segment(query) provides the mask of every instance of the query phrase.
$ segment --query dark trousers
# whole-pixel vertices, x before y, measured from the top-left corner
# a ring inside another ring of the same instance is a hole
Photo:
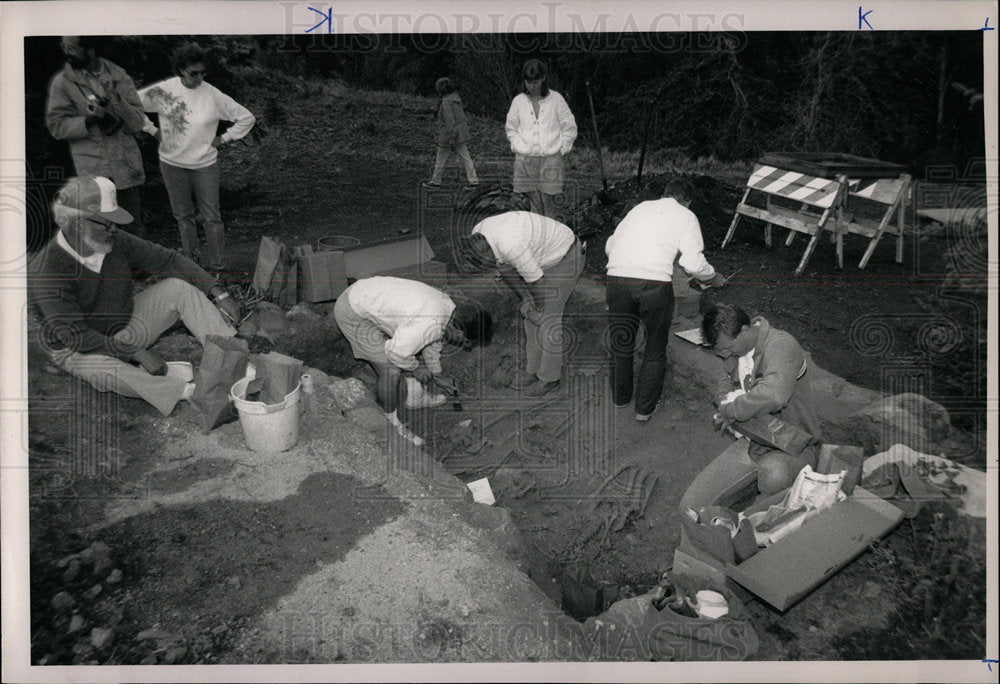
[[[632,399],[634,387],[636,414],[651,414],[662,393],[666,366],[666,351],[674,306],[673,284],[667,282],[610,276],[607,280],[606,295],[609,312],[609,342],[611,362],[610,376],[613,400],[616,405],[624,406]],[[645,328],[645,347],[638,379],[634,384],[633,369],[637,330],[641,321]]]
[[[141,238],[146,239],[147,232],[142,220],[141,211],[141,186],[134,186],[134,187],[123,189],[117,189],[116,195],[118,204],[132,215],[134,220],[131,224],[126,224],[122,226],[123,229]]]

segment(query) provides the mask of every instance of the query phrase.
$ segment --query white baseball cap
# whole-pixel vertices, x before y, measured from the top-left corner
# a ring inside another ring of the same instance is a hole
[[[72,177],[63,188],[57,193],[57,199],[62,205],[79,210],[87,217],[101,217],[118,224],[127,224],[133,222],[134,218],[130,213],[118,205],[116,195],[116,188],[113,182],[107,178],[96,176]]]

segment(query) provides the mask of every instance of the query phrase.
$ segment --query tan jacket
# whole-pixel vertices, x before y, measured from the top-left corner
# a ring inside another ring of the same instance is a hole
[[[122,120],[121,128],[109,135],[105,135],[97,124],[87,128],[85,121],[88,111],[88,95],[94,94],[88,84],[89,78],[68,64],[51,79],[46,109],[46,126],[54,138],[68,141],[77,175],[98,175],[111,179],[120,190],[143,184],[145,179],[141,154],[135,138],[149,123],[132,80],[122,68],[107,60],[101,59],[106,73],[110,76],[111,86],[104,92],[109,102],[106,110]]]
[[[442,98],[437,117],[437,143],[439,147],[454,147],[468,142],[471,137],[466,117],[460,97],[457,93],[450,93]]]
[[[721,399],[729,391],[742,385],[746,390],[745,394],[720,407],[719,412],[723,417],[737,421],[773,415],[804,430],[817,440],[822,440],[822,430],[811,388],[805,353],[791,334],[772,327],[764,317],[757,317],[751,320],[751,325],[759,325],[760,330],[753,354],[753,371],[748,383],[742,383],[738,375],[738,361],[734,356],[725,361],[726,375],[720,379],[717,398]]]

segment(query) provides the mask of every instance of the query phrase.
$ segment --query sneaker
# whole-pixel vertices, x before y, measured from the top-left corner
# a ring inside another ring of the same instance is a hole
[[[662,406],[662,400],[659,400],[652,411],[648,414],[642,414],[636,413],[635,417],[637,421],[642,422],[648,422],[653,414]]]
[[[474,190],[478,188],[479,186],[479,182],[470,182],[465,185],[465,189],[468,190]]]
[[[559,381],[546,382],[539,379],[535,383],[531,384],[523,389],[524,395],[530,397],[540,397],[547,394],[559,386]]]
[[[412,432],[402,424],[394,426],[396,431],[399,436],[417,446],[421,446],[425,443],[423,439]]]
[[[430,181],[426,181],[422,182],[422,187],[429,189],[439,189],[442,187],[441,184],[442,183]]]

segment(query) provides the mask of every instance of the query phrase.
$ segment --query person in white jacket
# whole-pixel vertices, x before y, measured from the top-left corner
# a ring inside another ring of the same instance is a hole
[[[686,181],[675,179],[666,184],[661,199],[642,202],[629,211],[606,243],[605,250],[608,257],[606,292],[610,328],[609,335],[611,362],[610,376],[613,401],[618,408],[627,406],[635,393],[636,420],[647,422],[659,405],[665,377],[666,352],[674,305],[672,282],[675,258],[686,272],[706,285],[723,286],[728,281],[706,261],[703,252],[703,239],[697,217],[689,208],[692,198],[691,188]],[[638,327],[641,322],[645,327],[645,348],[638,379],[633,383],[633,367]]]
[[[204,80],[206,72],[206,54],[199,46],[187,44],[178,48],[173,57],[174,68],[178,75],[139,90],[145,112],[158,113],[161,132],[159,150],[160,167],[174,217],[178,224],[183,252],[217,274],[226,268],[224,228],[220,211],[218,149],[221,145],[243,138],[254,126],[255,118],[246,108]],[[197,209],[204,222],[208,257],[201,260],[195,217]],[[230,121],[234,124],[220,135],[215,134],[220,121]]]
[[[356,281],[338,297],[334,309],[334,317],[338,327],[350,344],[354,357],[367,361],[376,371],[376,400],[399,435],[417,445],[423,444],[423,439],[409,431],[398,418],[397,411],[401,398],[408,409],[432,408],[446,402],[446,396],[427,393],[423,383],[454,384],[442,375],[441,355],[445,341],[470,351],[474,345],[487,346],[492,338],[492,317],[479,305],[470,301],[456,301],[438,289],[418,281],[388,276],[373,276]],[[419,353],[423,364],[416,358]]]
[[[530,59],[523,66],[524,91],[514,98],[506,118],[506,133],[515,156],[513,175],[513,192],[527,195],[531,211],[559,220],[558,196],[563,192],[564,174],[564,156],[570,152],[577,135],[576,121],[564,98],[547,85],[547,67],[540,60]]]

